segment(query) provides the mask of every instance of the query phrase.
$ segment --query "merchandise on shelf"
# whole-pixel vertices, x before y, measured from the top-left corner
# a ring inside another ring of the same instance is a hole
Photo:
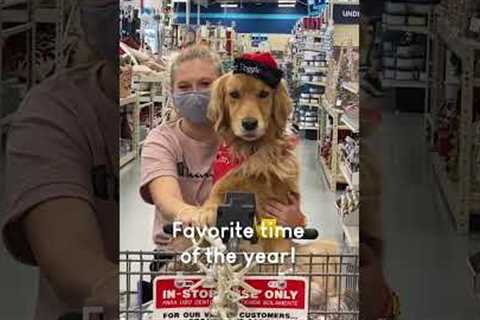
[[[477,123],[479,119],[479,114],[475,107],[479,103],[480,95],[480,82],[477,76],[476,69],[480,55],[480,43],[469,29],[471,21],[477,14],[478,6],[475,1],[468,0],[460,1],[443,0],[434,10],[434,43],[432,55],[433,74],[432,89],[429,110],[425,114],[425,121],[428,139],[433,150],[432,154],[434,171],[439,187],[457,228],[460,233],[466,233],[479,227],[471,217],[480,214],[480,201],[477,176],[477,164],[478,148],[476,144]]]
[[[129,66],[122,66],[121,68],[120,66],[119,87],[119,92],[120,98],[124,98],[128,97],[131,93],[132,89],[131,87],[132,81],[132,68]]]
[[[412,1],[399,2],[387,1],[385,4],[385,11],[382,17],[383,24],[389,25],[402,26],[407,27],[411,26],[418,27],[418,26],[425,27],[428,25],[428,16],[432,8],[431,4],[425,3],[416,3]]]
[[[358,49],[351,46],[335,48],[329,63],[328,74],[325,91],[319,111],[319,132],[318,136],[319,154],[328,182],[332,191],[336,190],[337,184],[348,185],[354,188],[358,183],[358,175],[359,151],[357,139],[359,128],[359,94],[358,69],[352,65],[358,60]]]
[[[421,35],[410,33],[404,33],[398,38],[393,38],[382,43],[383,53],[382,51],[383,79],[399,80],[402,81],[415,80],[424,81],[427,79],[426,68],[426,54],[427,50],[423,35]]]
[[[305,17],[299,21],[292,32],[293,36],[288,49],[287,57],[292,63],[287,65],[285,72],[290,83],[291,91],[295,100],[295,108],[293,121],[293,125],[300,130],[318,130],[319,126],[318,117],[318,108],[320,107],[322,96],[325,91],[325,83],[327,79],[328,64],[327,63],[332,47],[333,39],[332,41],[333,30],[327,23],[323,15],[318,17]]]
[[[358,141],[349,136],[346,136],[343,142],[339,144],[341,154],[342,154],[341,160],[342,164],[345,164],[347,169],[350,176],[359,171],[360,167],[359,160],[359,153],[360,149]]]
[[[342,219],[343,224],[347,226],[359,226],[359,214],[360,198],[360,194],[358,190],[355,190],[348,186],[345,192],[341,196],[337,198],[336,202],[336,206],[339,214]]]

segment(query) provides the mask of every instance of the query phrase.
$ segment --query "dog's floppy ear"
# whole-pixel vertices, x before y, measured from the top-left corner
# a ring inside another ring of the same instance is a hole
[[[274,92],[273,103],[273,118],[274,122],[277,127],[276,134],[279,136],[283,135],[287,125],[288,118],[292,110],[292,102],[288,94],[286,86],[284,82],[285,81],[281,81],[278,86]]]
[[[211,97],[208,108],[207,115],[208,119],[213,123],[215,131],[219,133],[225,132],[228,126],[228,112],[226,102],[226,82],[230,74],[225,74],[216,80],[212,85],[211,93]]]

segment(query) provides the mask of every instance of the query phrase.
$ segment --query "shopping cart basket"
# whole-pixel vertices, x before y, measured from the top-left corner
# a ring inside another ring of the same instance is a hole
[[[231,266],[210,263],[208,268],[202,262],[203,270],[196,264],[185,265],[181,260],[181,252],[121,252],[120,259],[120,284],[121,294],[120,313],[122,319],[153,319],[152,291],[156,290],[152,285],[156,277],[168,276],[181,282],[182,276],[196,276],[196,279],[205,279],[204,271],[210,273],[209,282],[216,290],[222,287],[213,298],[214,303],[206,299],[206,307],[214,305],[212,313],[219,312],[219,300],[228,303],[233,302],[238,306],[237,302],[247,298],[243,295],[239,298],[238,288],[230,283],[240,283],[250,276],[264,277],[269,282],[280,283],[289,276],[301,277],[302,283],[309,282],[303,289],[304,295],[302,317],[306,317],[307,312],[304,308],[308,305],[308,318],[298,320],[358,320],[358,255],[309,255],[295,254],[286,259],[289,263],[276,263],[257,264],[253,269],[244,269],[236,279]],[[227,226],[234,221],[244,228],[256,226],[255,213],[255,199],[252,193],[231,192],[226,194],[224,205],[219,206],[217,213],[217,227]],[[239,252],[240,239],[234,236],[221,239],[226,245],[227,253]],[[318,234],[314,229],[304,228],[304,239],[315,239]],[[243,266],[241,255],[236,254],[236,266]],[[164,232],[172,233],[171,226],[164,226]],[[218,237],[217,242],[209,240],[210,244],[219,248]],[[258,237],[250,238],[250,244],[256,244]],[[159,301],[161,306],[169,306],[160,303],[167,302],[163,298]],[[230,273],[231,277],[222,277],[225,272]],[[265,304],[256,309],[264,310]],[[225,291],[225,287],[229,287],[229,291]],[[180,306],[188,307],[187,303]],[[265,318],[272,319],[268,314]],[[250,291],[256,290],[250,286]],[[224,313],[224,318],[230,316]],[[232,294],[238,298],[231,298]],[[238,314],[233,310],[231,314]],[[212,277],[212,272],[217,275]],[[258,251],[258,255],[264,254]]]
[[[311,293],[311,284],[308,295],[309,307],[307,320],[359,320],[358,290],[359,268],[359,258],[357,254],[322,255],[313,254],[307,255],[296,254],[294,263],[288,266],[275,264],[269,264],[259,265],[247,275],[275,276],[292,275],[305,277],[310,284],[314,282],[319,284],[322,289],[321,296]],[[147,288],[157,276],[194,275],[204,275],[194,267],[188,268],[180,261],[180,253],[162,252],[125,251],[120,253],[120,319],[137,320],[153,319],[153,303],[151,293]]]

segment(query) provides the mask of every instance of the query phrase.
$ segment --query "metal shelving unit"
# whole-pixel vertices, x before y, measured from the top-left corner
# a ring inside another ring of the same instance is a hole
[[[335,192],[337,189],[337,184],[350,184],[351,180],[346,176],[348,171],[342,170],[343,163],[342,163],[339,145],[339,130],[349,130],[353,133],[359,133],[359,118],[354,118],[340,109],[335,107],[339,88],[358,95],[359,91],[359,84],[345,82],[339,80],[340,70],[344,62],[346,49],[342,47],[338,61],[331,57],[329,64],[329,68],[325,94],[322,99],[318,114],[319,119],[318,142],[318,149],[317,153],[328,183],[331,190]],[[327,136],[327,130],[330,130],[331,155],[328,162],[321,154],[321,147]]]
[[[0,106],[4,97],[5,87],[14,85],[18,88],[24,89],[22,93],[24,93],[34,84],[33,70],[33,66],[35,47],[35,35],[32,21],[33,9],[31,1],[23,0],[4,0],[0,2],[0,36],[1,42],[3,42],[14,36],[26,33],[26,49],[25,51],[27,67],[26,76],[27,78],[25,83],[16,83],[17,79],[4,79],[4,67],[3,63],[4,59],[4,50],[3,43],[0,43]],[[8,109],[14,109],[11,105]]]
[[[55,6],[51,7],[36,5],[34,9],[34,22],[35,26],[38,24],[55,24],[55,67],[56,71],[63,69],[66,65],[67,62],[64,53],[64,45],[73,27],[74,29],[74,24],[79,12],[79,7],[78,0],[72,0],[67,2],[64,0],[55,0]],[[69,6],[66,6],[68,2]]]
[[[426,16],[426,25],[393,25],[395,24],[382,23],[382,27],[384,31],[407,33],[417,34],[421,34],[425,36],[426,40],[425,65],[425,69],[426,79],[410,80],[387,79],[382,76],[380,80],[383,88],[410,88],[423,89],[425,90],[424,105],[424,112],[429,113],[430,98],[431,72],[431,67],[430,60],[432,48],[432,27],[433,15],[431,10]],[[431,6],[431,7],[433,11],[433,6]]]
[[[445,87],[451,84],[445,80],[446,59],[448,50],[454,53],[462,62],[462,73],[457,87],[461,92],[461,101],[459,119],[458,181],[453,181],[447,176],[446,163],[437,153],[433,153],[433,168],[442,195],[453,217],[458,233],[465,234],[470,231],[470,222],[471,214],[480,214],[480,193],[472,191],[472,163],[473,159],[472,150],[473,141],[474,95],[474,88],[480,86],[478,81],[473,75],[475,55],[480,49],[480,42],[469,40],[462,36],[460,32],[449,23],[450,12],[444,6],[437,6],[434,14],[435,38],[433,50],[433,65],[434,65],[431,112],[426,114],[427,122],[432,124],[430,132],[435,132],[438,112],[445,99]]]
[[[139,97],[139,112],[141,113],[148,108],[148,118],[145,125],[150,130],[157,126],[159,122],[157,118],[161,118],[162,110],[166,103],[164,96],[165,96],[163,80],[161,79],[165,76],[142,75],[142,76],[137,75],[133,77],[132,82],[133,82],[132,87]],[[139,145],[143,147],[144,140],[141,136],[140,139]],[[160,113],[160,116],[155,117]]]
[[[307,29],[312,27],[303,25],[303,20],[299,20],[297,25],[293,31],[293,40],[289,46],[290,56],[293,62],[292,75],[292,89],[296,94],[296,105],[294,114],[298,121],[292,124],[299,130],[305,130],[305,136],[309,139],[315,139],[319,129],[318,116],[317,114],[321,107],[321,100],[320,98],[323,93],[322,87],[326,86],[325,80],[328,70],[327,64],[332,46],[333,41],[332,38],[333,30],[325,18],[322,26],[317,29]]]
[[[324,99],[319,110],[319,136],[318,147],[319,145],[318,155],[321,164],[324,170],[330,188],[333,192],[337,190],[337,184],[348,184],[353,186],[354,185],[348,182],[352,179],[347,177],[346,173],[349,171],[342,170],[343,163],[340,155],[338,131],[341,130],[349,130],[353,133],[359,133],[359,126],[358,121],[348,118],[342,110],[332,107],[326,99]],[[330,161],[327,162],[320,153],[321,142],[326,135],[327,127],[327,122],[331,123],[331,156]]]
[[[131,146],[130,151],[124,154],[120,154],[120,167],[124,166],[137,157],[139,153],[140,143],[139,139],[140,117],[140,99],[137,94],[133,94],[128,97],[120,99],[120,105],[121,113],[132,113],[133,122],[132,127],[133,127],[131,139]]]
[[[0,37],[4,40],[23,33],[27,33],[26,47],[27,79],[26,83],[22,84],[14,84],[22,89],[22,93],[25,93],[40,80],[37,73],[36,66],[37,25],[43,23],[50,23],[55,24],[56,31],[55,44],[55,59],[56,71],[60,70],[66,65],[66,60],[63,54],[64,48],[64,44],[69,33],[74,24],[74,21],[78,12],[78,5],[77,0],[69,1],[70,5],[69,10],[67,15],[65,0],[56,0],[54,7],[47,7],[41,6],[37,0],[3,0],[0,4]],[[4,56],[4,48],[0,45],[0,75],[4,75],[4,68],[3,64]],[[12,80],[7,78],[7,82],[3,77],[0,80],[0,92],[3,92],[5,87],[11,84]],[[2,104],[2,94],[0,94],[0,104]]]

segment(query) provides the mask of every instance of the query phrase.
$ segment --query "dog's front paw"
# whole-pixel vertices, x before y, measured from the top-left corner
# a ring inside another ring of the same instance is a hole
[[[199,208],[197,216],[195,223],[198,226],[215,226],[216,224],[217,216],[217,212],[215,208],[209,208],[201,207],[203,208]]]

